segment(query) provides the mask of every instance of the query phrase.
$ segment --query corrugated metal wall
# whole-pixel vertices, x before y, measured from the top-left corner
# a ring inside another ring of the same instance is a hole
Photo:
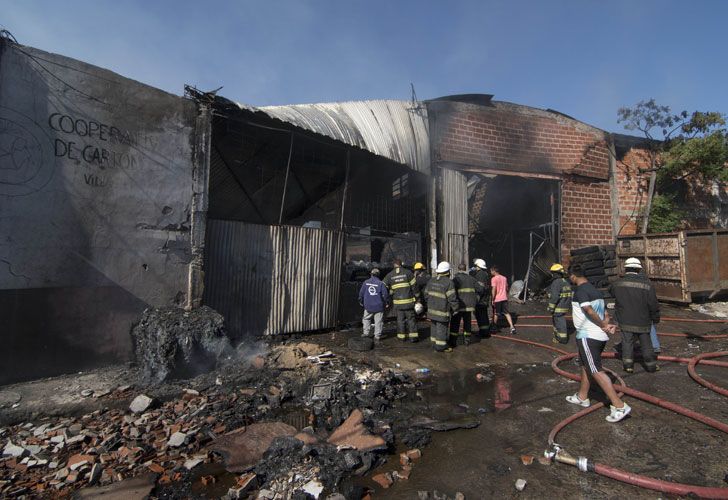
[[[449,169],[442,169],[441,180],[440,243],[441,260],[447,260],[454,267],[461,263],[468,264],[468,193],[466,176],[459,172]]]
[[[236,337],[268,335],[316,330],[336,326],[342,263],[343,233],[337,231],[288,226],[266,226],[241,222],[209,219],[207,230],[204,303],[224,314],[229,331]]]

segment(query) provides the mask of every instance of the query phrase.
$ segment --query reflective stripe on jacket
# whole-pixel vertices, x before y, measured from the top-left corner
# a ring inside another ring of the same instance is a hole
[[[459,306],[459,311],[475,311],[475,306],[478,302],[480,293],[482,295],[482,287],[475,278],[463,271],[456,274],[453,279],[458,298]]]
[[[428,305],[427,316],[431,321],[448,322],[450,318],[451,312],[457,311],[459,306],[457,295],[453,281],[445,275],[439,275],[430,279],[425,288],[425,295]]]
[[[557,314],[565,314],[570,312],[573,293],[570,283],[564,277],[554,278],[550,286],[549,293],[549,303],[548,308],[549,312]]]
[[[383,280],[385,284],[389,289],[393,305],[395,309],[406,310],[414,308],[416,291],[416,281],[411,271],[403,268],[395,268]]]

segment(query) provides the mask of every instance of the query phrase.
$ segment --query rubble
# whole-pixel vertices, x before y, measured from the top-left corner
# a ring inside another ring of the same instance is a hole
[[[534,460],[534,456],[530,455],[522,455],[520,458],[522,463],[527,466],[532,464]]]
[[[355,409],[347,419],[332,434],[327,441],[339,447],[348,447],[359,450],[366,451],[386,447],[386,442],[379,436],[373,436],[366,430],[363,424],[363,414],[359,409]]]
[[[523,491],[525,488],[527,484],[527,481],[524,479],[518,479],[515,484],[515,488],[519,491]]]
[[[297,433],[295,427],[279,422],[257,423],[233,431],[220,437],[212,443],[210,449],[219,453],[224,457],[226,469],[232,472],[244,472],[252,467],[260,460],[275,438],[283,436],[292,436]]]
[[[204,306],[189,311],[173,306],[157,308],[149,308],[145,310],[140,321],[133,328],[131,333],[134,341],[136,359],[142,370],[143,381],[147,384],[158,384],[172,376],[183,377],[208,372],[216,367],[219,361],[227,354],[231,354],[233,350],[225,330],[223,317],[211,308]]]
[[[391,473],[380,473],[372,476],[372,480],[379,484],[382,488],[386,489],[390,487],[394,483],[394,479],[392,477]]]
[[[139,394],[130,404],[129,408],[132,413],[141,413],[147,410],[153,403],[153,399],[143,394]]]
[[[393,427],[402,431],[402,442],[429,439],[429,431],[409,428],[406,418],[393,409],[415,387],[409,376],[345,363],[313,344],[301,343],[277,347],[265,361],[265,370],[260,371],[248,364],[225,370],[222,387],[213,382],[220,374],[213,372],[179,384],[176,395],[166,392],[168,385],[148,389],[147,394],[131,394],[131,386],[117,387],[108,397],[118,399],[116,407],[97,410],[80,416],[50,417],[34,422],[25,422],[3,427],[1,445],[4,457],[0,462],[0,497],[20,496],[32,491],[52,491],[54,496],[80,495],[82,499],[98,493],[111,498],[142,498],[156,486],[154,495],[161,498],[188,497],[193,478],[211,475],[203,466],[226,468],[237,474],[246,473],[232,487],[224,486],[228,498],[246,498],[258,487],[268,491],[271,496],[297,498],[325,491],[342,493],[346,498],[362,496],[357,486],[341,480],[347,476],[362,475],[382,464],[395,442]],[[395,475],[397,480],[406,480],[411,469],[404,468]],[[327,364],[313,363],[307,356],[328,360]],[[127,407],[123,398],[134,399]]]
[[[28,454],[28,450],[20,446],[16,445],[11,441],[9,441],[4,448],[2,454],[4,456],[8,456],[17,458],[22,457]]]

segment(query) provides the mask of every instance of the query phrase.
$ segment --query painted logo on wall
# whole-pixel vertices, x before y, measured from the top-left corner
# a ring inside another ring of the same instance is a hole
[[[9,108],[0,106],[0,196],[25,196],[40,190],[47,185],[53,175],[53,170],[54,161],[50,139],[39,125],[30,118]]]

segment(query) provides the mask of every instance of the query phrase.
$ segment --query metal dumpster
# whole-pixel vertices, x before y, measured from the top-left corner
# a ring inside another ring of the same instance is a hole
[[[728,230],[708,229],[617,237],[617,252],[620,274],[624,274],[624,261],[630,257],[636,257],[640,259],[656,289],[658,299],[665,301],[689,303],[697,296],[714,296],[720,292],[728,290]]]

